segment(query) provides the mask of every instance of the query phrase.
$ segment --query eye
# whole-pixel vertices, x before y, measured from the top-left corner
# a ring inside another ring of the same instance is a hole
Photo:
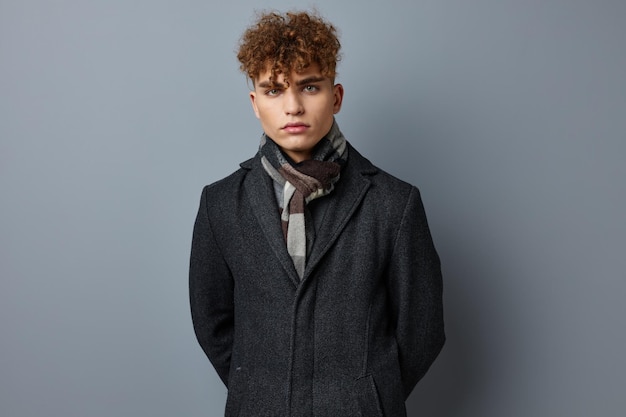
[[[308,85],[304,87],[303,91],[304,91],[308,93],[313,93],[318,91],[318,87],[313,85]]]
[[[280,92],[280,90],[278,89],[270,89],[266,91],[265,94],[269,96],[275,96],[279,94]]]

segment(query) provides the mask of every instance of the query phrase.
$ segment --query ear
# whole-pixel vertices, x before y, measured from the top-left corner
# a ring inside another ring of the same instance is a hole
[[[334,97],[333,110],[334,114],[336,114],[340,111],[344,94],[344,90],[342,85],[341,84],[337,84],[333,86],[333,91]]]
[[[252,107],[256,117],[260,119],[259,113],[256,101],[256,92],[254,91],[250,91],[249,95]]]

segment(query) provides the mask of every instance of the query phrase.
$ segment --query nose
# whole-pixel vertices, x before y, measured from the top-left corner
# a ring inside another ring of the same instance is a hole
[[[285,97],[284,104],[284,108],[285,114],[290,115],[299,115],[303,113],[304,109],[302,101],[300,95],[295,91],[290,88],[288,88],[284,96]]]

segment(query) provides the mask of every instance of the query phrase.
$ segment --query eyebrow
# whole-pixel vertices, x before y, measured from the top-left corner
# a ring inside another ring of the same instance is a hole
[[[326,77],[312,76],[296,81],[294,85],[299,86],[315,83],[325,81]],[[271,87],[280,88],[284,88],[286,84],[276,82],[272,83],[268,80],[264,80],[257,85],[261,88],[267,88]]]
[[[321,82],[325,80],[327,78],[323,77],[315,76],[310,76],[312,77],[305,78],[301,80],[296,81],[296,86],[300,86],[313,83]]]
[[[283,88],[284,86],[284,84],[275,82],[273,83],[272,83],[268,80],[264,80],[266,81],[259,82],[258,85],[261,88],[267,88],[272,87]]]

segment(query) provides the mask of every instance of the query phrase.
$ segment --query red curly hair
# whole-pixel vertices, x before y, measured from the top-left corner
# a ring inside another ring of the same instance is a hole
[[[254,82],[262,72],[269,69],[270,73],[270,83],[274,83],[278,74],[286,75],[293,71],[300,72],[313,64],[318,64],[323,76],[334,79],[336,75],[336,65],[340,58],[339,54],[340,44],[335,27],[316,14],[304,12],[288,12],[283,15],[275,12],[261,14],[255,23],[243,33],[239,46],[237,57],[240,62],[240,69]]]

